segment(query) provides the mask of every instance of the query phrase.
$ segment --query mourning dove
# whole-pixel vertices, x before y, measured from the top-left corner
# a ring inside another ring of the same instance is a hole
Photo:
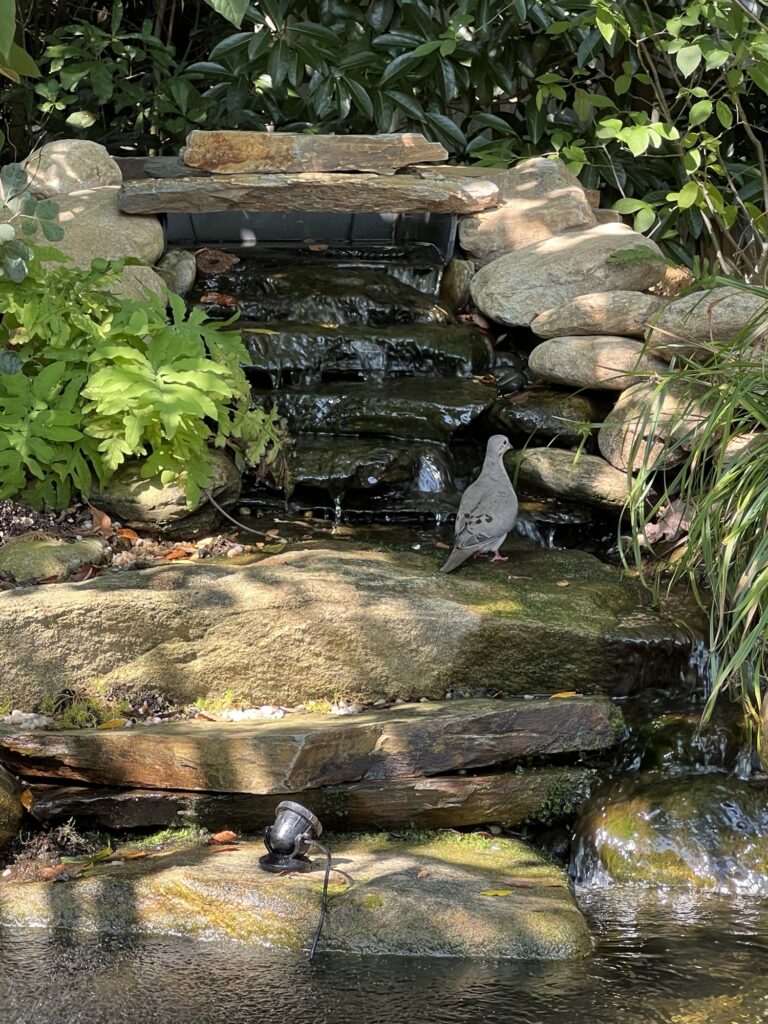
[[[494,435],[488,441],[484,463],[478,479],[468,487],[462,495],[456,519],[454,548],[440,571],[450,572],[472,556],[487,552],[493,552],[492,561],[507,561],[498,552],[508,533],[515,525],[518,513],[518,500],[503,463],[504,453],[512,447],[504,435]]]

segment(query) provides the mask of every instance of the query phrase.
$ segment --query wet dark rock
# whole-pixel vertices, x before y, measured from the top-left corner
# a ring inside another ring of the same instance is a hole
[[[451,828],[486,824],[517,825],[525,821],[549,822],[570,815],[587,794],[596,772],[580,767],[547,767],[486,774],[393,779],[327,786],[307,792],[281,795],[280,799],[291,799],[309,805],[326,827],[343,830],[375,827],[388,828]],[[29,785],[26,797],[32,817],[45,824],[73,819],[98,827],[118,830],[197,826],[217,831],[224,827],[251,832],[273,823],[276,796],[145,789],[112,789],[104,787],[37,785]]]
[[[493,428],[507,435],[514,441],[530,440],[535,443],[554,441],[563,447],[575,447],[584,441],[585,432],[589,435],[589,425],[603,419],[604,411],[599,402],[585,394],[579,394],[547,387],[532,387],[496,401],[489,410],[489,420]]]
[[[667,693],[657,695],[650,691],[625,702],[622,706],[627,724],[627,737],[622,746],[623,762],[633,769],[643,771],[662,770],[668,775],[672,773],[687,774],[693,771],[729,771],[736,765],[745,741],[743,723],[739,721],[739,712],[734,704],[726,704],[716,708],[714,717],[703,727],[701,723],[701,707],[685,707],[673,701]]]
[[[628,777],[596,794],[584,809],[576,827],[576,846],[571,870],[578,880],[588,882],[616,882],[643,885],[675,886],[727,893],[768,894],[768,784],[764,781],[747,782],[720,774],[709,774],[670,778],[654,773]]]
[[[508,470],[516,474],[522,493],[542,494],[586,503],[616,514],[624,508],[628,499],[629,487],[626,472],[617,469],[600,457],[582,453],[576,458],[573,452],[568,452],[550,447],[540,448],[527,448],[520,452],[512,453],[508,456]]]
[[[24,810],[21,800],[21,788],[15,777],[4,768],[0,767],[0,848],[5,846],[15,838],[22,820]]]
[[[453,461],[447,449],[440,445],[418,444],[383,439],[301,435],[287,454],[287,493],[290,498],[298,491],[321,491],[334,499],[356,492],[389,492],[403,499],[419,496],[438,497],[453,493]]]
[[[446,442],[460,429],[473,423],[494,400],[494,390],[474,381],[404,379],[379,384],[345,383],[328,384],[300,390],[285,390],[273,392],[254,391],[255,403],[270,408],[275,405],[286,422],[290,434],[321,433],[398,437],[409,440]]]
[[[367,324],[371,325],[453,323],[452,313],[433,298],[377,270],[367,268],[347,269],[341,275],[334,266],[301,265],[296,267],[264,268],[254,261],[243,261],[228,272],[210,277],[196,296],[210,317],[229,318],[236,309],[248,320],[256,322],[273,321],[314,322],[325,324]],[[221,295],[233,297],[235,305],[222,303]]]
[[[308,385],[337,380],[371,380],[401,376],[469,377],[487,372],[491,364],[492,353],[485,336],[475,327],[453,324],[374,327],[359,325],[335,326],[282,322],[278,324],[242,324],[243,338],[251,359],[249,374],[252,378],[268,377],[272,385]]]

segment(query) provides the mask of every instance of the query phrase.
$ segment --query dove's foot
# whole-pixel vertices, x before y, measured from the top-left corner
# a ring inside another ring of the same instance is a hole
[[[498,551],[495,551],[492,558],[490,560],[491,563],[498,562],[505,562],[510,559],[506,556],[501,556]]]

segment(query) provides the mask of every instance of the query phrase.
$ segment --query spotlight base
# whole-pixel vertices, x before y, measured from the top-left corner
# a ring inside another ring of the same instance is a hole
[[[263,856],[259,860],[259,864],[262,870],[273,873],[292,872],[307,872],[312,870],[313,864],[311,860],[303,855],[293,856],[272,852]]]

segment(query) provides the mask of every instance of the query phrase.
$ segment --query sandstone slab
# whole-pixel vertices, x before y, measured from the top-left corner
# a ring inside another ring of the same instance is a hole
[[[155,214],[167,212],[193,213],[232,210],[279,212],[331,212],[468,213],[485,209],[495,204],[499,189],[491,182],[474,178],[445,181],[433,181],[410,175],[383,176],[368,174],[307,173],[303,174],[275,174],[198,177],[186,179],[145,179],[125,183],[120,192],[120,210],[132,214]]]
[[[649,468],[662,469],[670,468],[683,462],[688,452],[706,424],[707,412],[702,403],[688,393],[674,386],[665,387],[662,392],[654,382],[642,382],[634,385],[623,392],[613,409],[604,420],[598,431],[598,446],[603,457],[616,469],[637,471],[644,465]]]
[[[420,162],[439,161],[447,158],[448,153],[440,143],[430,142],[421,134],[413,133],[370,135],[325,135],[225,130],[202,131],[194,130],[189,135],[180,155],[183,164],[210,172],[228,174],[239,173],[316,172],[358,171],[391,174],[400,169]]]
[[[606,698],[587,697],[536,701],[451,701],[398,706],[393,709],[340,717],[310,714],[248,724],[199,722],[183,722],[137,729],[38,731],[0,731],[0,759],[17,767],[26,776],[44,775],[106,785],[221,792],[267,793],[295,793],[341,783],[412,777],[487,766],[527,757],[609,747],[618,741],[623,720]]]
[[[509,170],[491,172],[487,175],[499,188],[498,205],[494,210],[463,218],[459,227],[459,238],[462,248],[479,263],[484,264],[506,253],[521,249],[566,231],[594,227],[596,220],[583,187],[560,161],[534,157]]]
[[[279,799],[295,800],[309,806],[327,828],[346,830],[377,828],[449,828],[491,824],[510,826],[533,821],[548,824],[572,813],[583,801],[595,779],[594,770],[576,767],[547,767],[489,774],[392,779],[328,786],[307,792],[279,795]],[[105,787],[34,785],[27,786],[24,799],[33,818],[47,824],[75,819],[81,824],[116,830],[198,826],[217,832],[223,829],[252,832],[274,822],[275,796],[144,789],[112,789]]]
[[[616,290],[580,295],[562,305],[539,314],[531,323],[531,330],[540,337],[547,338],[577,335],[611,335],[635,337],[643,337],[667,304],[667,299],[637,291]]]
[[[620,391],[667,370],[666,364],[646,353],[643,343],[628,338],[608,335],[570,336],[553,338],[536,346],[529,356],[529,369],[538,376],[553,383],[572,387],[612,391]]]
[[[582,453],[575,459],[573,453],[548,448],[528,448],[514,457],[520,489],[524,493],[530,492],[587,503],[604,509],[615,514],[621,511],[630,495],[627,474],[615,468],[602,458]]]
[[[768,339],[768,300],[739,288],[724,286],[705,292],[696,292],[671,300],[659,317],[649,337],[649,347],[666,359],[678,354],[684,357],[707,358],[718,344],[749,335],[749,343],[762,349]]]
[[[0,571],[11,573],[17,581],[22,582],[64,576],[88,564],[100,564],[105,560],[106,544],[101,538],[93,537],[68,542],[33,532],[12,537],[0,547]]]
[[[661,251],[653,242],[624,225],[606,224],[587,229],[557,235],[500,257],[480,269],[472,282],[472,296],[479,309],[492,320],[509,325],[528,325],[541,313],[570,301],[580,295],[601,291],[624,290],[645,290],[663,279],[666,266]]]
[[[36,196],[42,198],[58,197],[64,194],[108,186],[119,186],[122,182],[122,174],[119,166],[102,145],[84,139],[63,139],[46,144],[26,158],[23,163],[30,179],[30,191]]]
[[[587,926],[572,897],[565,874],[519,840],[423,833],[397,841],[388,834],[336,841],[332,851],[346,875],[332,875],[330,910],[319,949],[352,954],[541,959],[572,959],[588,955],[591,945]],[[292,950],[308,949],[317,926],[323,877],[321,860],[308,875],[270,875],[257,868],[263,845],[253,841],[222,854],[213,847],[194,846],[112,866],[101,866],[62,886],[49,883],[8,883],[0,887],[0,926],[29,926],[122,935],[140,934],[235,940],[255,946]],[[482,893],[506,886],[511,894],[503,900]]]
[[[344,548],[287,551],[250,565],[192,563],[136,572],[111,573],[89,582],[0,592],[0,668],[4,697],[17,706],[34,707],[42,696],[68,686],[97,694],[118,687],[128,694],[161,688],[169,697],[188,702],[236,690],[250,707],[272,702],[289,706],[338,694],[372,701],[383,697],[442,698],[450,688],[471,696],[485,693],[630,692],[643,686],[673,684],[687,664],[691,642],[683,628],[651,610],[644,588],[584,552],[541,549],[515,538],[504,547],[511,559],[502,569],[477,562],[448,577],[437,572],[444,556],[438,551],[402,552]]]

